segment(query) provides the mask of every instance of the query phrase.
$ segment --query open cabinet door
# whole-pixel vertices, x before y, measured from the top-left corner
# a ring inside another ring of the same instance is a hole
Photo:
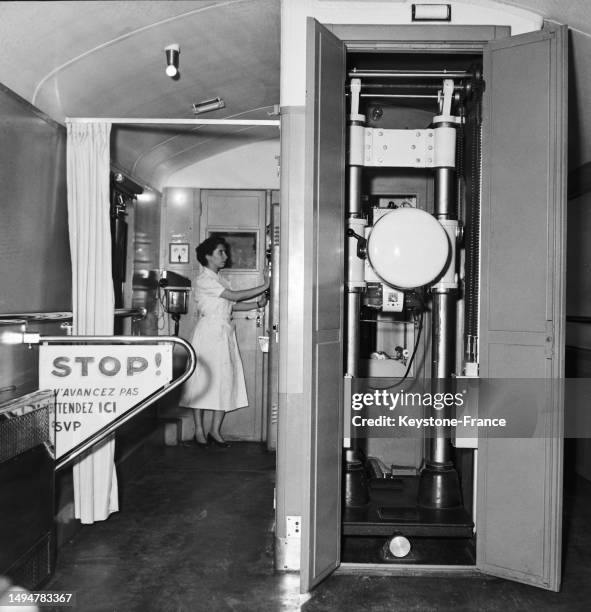
[[[560,585],[562,499],[564,324],[566,193],[566,29],[560,26],[542,31],[491,42],[485,51],[484,66],[485,91],[483,121],[482,263],[480,345],[481,379],[538,379],[545,412],[540,435],[529,439],[480,439],[478,452],[477,565],[486,573],[556,591]],[[523,407],[517,402],[504,402],[508,414]]]
[[[343,340],[344,227],[345,135],[345,45],[316,21],[309,18],[307,34],[306,153],[305,186],[305,250],[306,254],[304,355],[309,359],[304,367],[304,403],[309,405],[309,425],[301,442],[307,446],[308,470],[304,487],[306,498],[303,505],[301,563],[301,592],[307,592],[333,571],[339,565],[341,520],[340,510],[343,384]]]

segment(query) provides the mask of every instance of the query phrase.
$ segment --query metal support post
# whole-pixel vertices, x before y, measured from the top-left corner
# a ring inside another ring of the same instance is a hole
[[[451,508],[461,505],[461,494],[458,475],[453,465],[449,428],[442,426],[431,427],[427,457],[420,477],[418,502],[420,506],[432,508]],[[431,292],[433,296],[432,317],[432,344],[431,393],[452,393],[452,377],[455,361],[455,348],[456,288],[450,282],[439,282],[432,287]],[[435,170],[435,189],[434,216],[441,222],[449,222],[457,219],[455,191],[455,167],[440,167]],[[430,409],[430,416],[437,418],[448,417],[449,408],[444,406],[441,410]],[[448,123],[442,122],[435,125],[435,129],[444,129],[450,127]],[[455,266],[455,257],[452,257],[449,265]],[[455,243],[451,243],[452,253],[455,253]]]

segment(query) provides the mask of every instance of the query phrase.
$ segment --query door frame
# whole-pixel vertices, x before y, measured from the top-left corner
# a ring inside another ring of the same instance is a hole
[[[263,274],[266,258],[266,241],[265,230],[267,222],[268,190],[264,189],[218,188],[199,188],[200,205],[199,242],[203,241],[209,232],[257,232],[257,270],[223,270],[220,275],[227,279],[229,275],[240,281],[241,278],[254,278],[253,282],[248,282],[247,286],[255,286],[263,283]],[[253,347],[249,347],[254,353],[254,378],[247,387],[249,391],[249,404],[246,410],[254,413],[250,431],[239,432],[240,440],[259,442],[264,441],[267,417],[267,406],[265,401],[265,357],[255,336]],[[239,197],[256,196],[259,200],[259,208],[258,217],[248,226],[229,223],[209,223],[209,199],[212,195],[216,196]],[[233,313],[233,319],[237,325],[246,324],[245,321],[257,319],[254,336],[264,335],[266,320],[266,310],[263,310],[261,317],[253,313],[258,311],[241,311]],[[240,418],[249,413],[243,411],[241,415],[238,411],[233,417],[231,412],[226,417],[225,426],[231,439],[236,434],[232,430],[232,422],[235,417]],[[241,329],[239,327],[235,330],[239,339]],[[234,288],[241,289],[242,285],[239,281]],[[244,355],[245,346],[241,346]]]

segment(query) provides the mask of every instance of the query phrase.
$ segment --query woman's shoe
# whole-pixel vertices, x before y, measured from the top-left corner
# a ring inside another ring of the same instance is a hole
[[[227,448],[231,447],[231,444],[227,442],[223,441],[219,441],[215,439],[212,435],[208,433],[207,438],[207,440],[208,444],[221,448]]]
[[[192,447],[195,446],[199,448],[205,448],[210,445],[209,439],[205,442],[201,442],[196,439],[197,438],[191,438],[193,439],[181,442],[182,446],[188,447]]]

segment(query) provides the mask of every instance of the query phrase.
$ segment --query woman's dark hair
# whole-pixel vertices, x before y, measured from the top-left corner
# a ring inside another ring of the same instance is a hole
[[[221,244],[228,251],[228,246],[224,238],[216,234],[212,234],[200,244],[195,249],[197,259],[202,266],[207,266],[207,262],[206,255],[212,255],[216,248]]]

